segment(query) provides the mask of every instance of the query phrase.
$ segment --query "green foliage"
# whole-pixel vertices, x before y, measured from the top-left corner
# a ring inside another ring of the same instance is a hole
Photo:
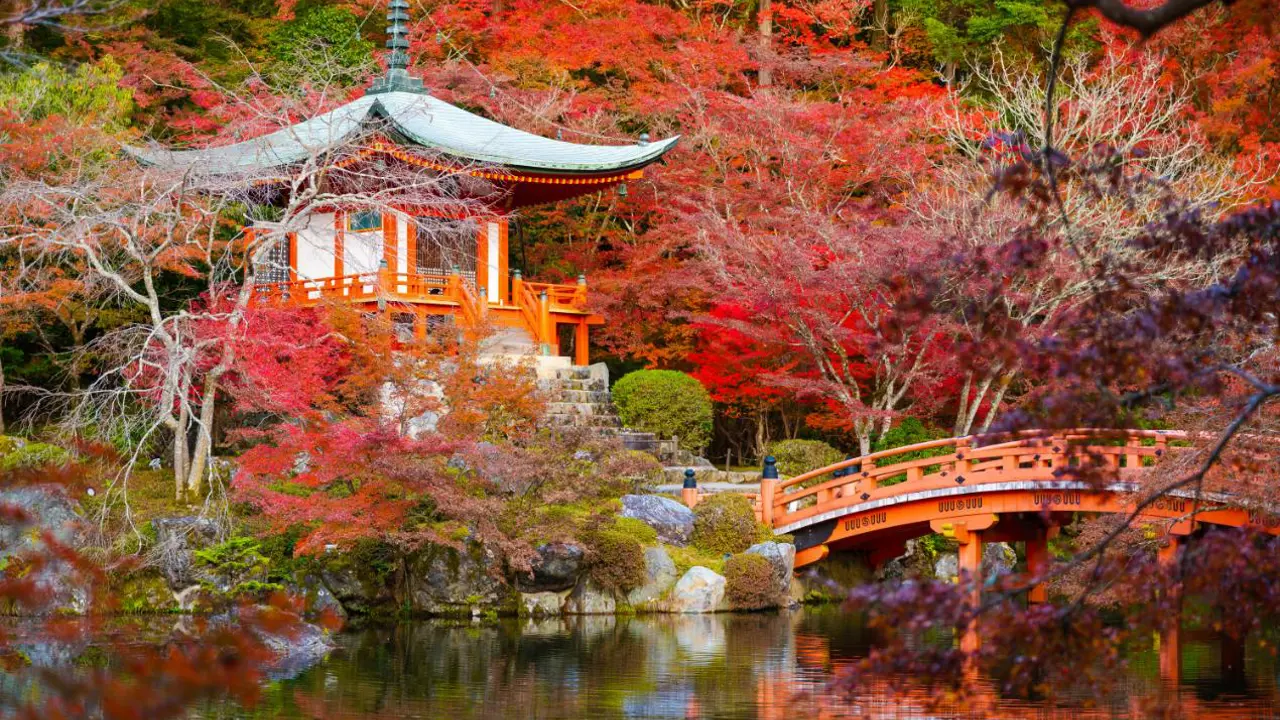
[[[840,461],[846,456],[838,450],[823,441],[794,439],[776,442],[769,445],[766,453],[775,457],[780,474],[793,477]]]
[[[693,545],[683,547],[671,546],[664,546],[677,569],[677,574],[681,576],[691,568],[695,566],[704,567],[723,575],[725,559],[724,553],[717,553],[703,550]]]
[[[584,540],[592,555],[590,574],[591,579],[604,589],[625,592],[643,584],[647,577],[643,547],[635,537],[621,530],[602,530],[587,534]]]
[[[362,39],[359,19],[351,11],[333,6],[321,6],[304,11],[294,20],[286,23],[268,36],[268,50],[276,61],[276,73],[284,77],[298,80],[315,79],[347,85],[354,84],[373,67],[373,43]]]
[[[657,532],[653,527],[641,520],[634,518],[617,517],[614,521],[614,529],[628,536],[633,538],[644,546],[650,546],[658,543]]]
[[[228,595],[238,595],[244,593],[254,593],[261,589],[268,567],[268,559],[259,552],[260,546],[256,539],[239,536],[231,538],[224,542],[195,552],[194,555],[198,563],[226,581]]]
[[[942,438],[948,437],[948,433],[940,429],[926,426],[919,419],[912,417],[905,417],[900,422],[885,433],[873,444],[872,451],[877,452]],[[916,453],[909,453],[903,456],[906,459],[916,459]],[[917,457],[929,457],[930,451],[923,451]]]
[[[250,17],[208,0],[169,0],[160,4],[147,18],[146,24],[159,35],[170,39],[182,46],[196,50],[201,59],[227,60],[231,55],[231,45],[249,46],[255,38]]]
[[[618,380],[612,388],[613,400],[622,421],[628,427],[657,434],[665,438],[678,437],[680,446],[687,450],[697,452],[706,447],[711,438],[713,410],[709,394],[699,381],[685,373],[669,370],[642,370],[627,374]]]
[[[747,497],[734,493],[721,493],[709,497],[699,502],[694,509],[695,516],[692,542],[700,549],[715,553],[739,553],[758,541],[759,533],[752,506]]]
[[[0,471],[10,472],[22,469],[32,469],[47,465],[64,465],[71,459],[71,455],[67,450],[53,445],[4,436],[0,436]]]
[[[724,563],[725,588],[726,596],[733,607],[741,609],[758,609],[777,605],[779,601],[773,579],[773,566],[765,557],[755,554],[742,553],[731,556]]]
[[[134,106],[131,90],[120,85],[124,71],[109,55],[97,62],[83,64],[71,70],[62,65],[46,62],[40,62],[18,73],[0,76],[0,104],[14,110],[29,121],[36,121],[52,116],[59,116],[76,125],[94,125],[110,131],[118,130],[128,125]]]

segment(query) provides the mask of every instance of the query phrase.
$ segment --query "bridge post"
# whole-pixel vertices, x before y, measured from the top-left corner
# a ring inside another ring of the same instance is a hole
[[[968,604],[975,614],[980,605],[982,582],[981,572],[982,558],[982,531],[956,532],[956,538],[960,543],[958,551],[959,566],[962,577],[967,573],[969,580],[972,584]],[[977,631],[976,615],[969,623],[964,632],[960,642],[960,650],[965,653],[975,653],[980,647],[980,638]]]
[[[771,455],[765,458],[763,464],[759,495],[761,506],[761,522],[768,526],[773,527],[774,499],[779,476],[776,464],[776,458]]]
[[[696,472],[691,468],[687,468],[684,472],[684,481],[681,493],[681,500],[690,509],[694,508],[698,501],[698,493],[696,477]]]
[[[1048,541],[1057,534],[1058,527],[1045,527],[1036,529],[1032,537],[1026,540],[1026,552],[1027,574],[1033,577],[1043,574],[1048,565]],[[1042,603],[1047,601],[1047,590],[1043,582],[1037,584],[1028,591],[1028,604]]]
[[[1159,671],[1162,679],[1174,685],[1180,684],[1181,672],[1181,650],[1180,633],[1182,600],[1180,588],[1174,588],[1172,600],[1172,617],[1164,617],[1159,636]],[[1159,548],[1157,556],[1158,563],[1168,577],[1174,572],[1173,565],[1178,562],[1180,550],[1184,537],[1171,534],[1167,536],[1167,543]]]

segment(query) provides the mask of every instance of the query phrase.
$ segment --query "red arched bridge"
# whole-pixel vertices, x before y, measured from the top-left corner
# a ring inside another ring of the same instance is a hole
[[[906,540],[937,532],[953,537],[960,544],[960,568],[972,572],[980,567],[983,542],[1026,541],[1028,572],[1037,574],[1047,560],[1047,540],[1076,513],[1133,514],[1137,502],[1149,495],[1152,483],[1138,483],[1143,469],[1189,448],[1192,435],[1175,431],[1070,430],[1051,433],[1030,430],[1009,441],[975,447],[974,436],[931,441],[857,457],[787,479],[762,478],[760,493],[754,497],[758,517],[780,533],[795,536],[797,568],[822,560],[832,551],[864,550],[875,564],[903,554]],[[1199,524],[1231,526],[1257,525],[1280,534],[1280,520],[1273,514],[1246,509],[1224,496],[1204,492],[1198,501],[1191,489],[1173,490],[1141,510],[1138,522],[1163,523],[1174,537],[1189,535]],[[1084,474],[1091,471],[1106,479],[1103,483],[1085,481]],[[686,493],[686,502],[697,502],[695,490]],[[1043,599],[1043,589],[1033,591],[1033,600]]]

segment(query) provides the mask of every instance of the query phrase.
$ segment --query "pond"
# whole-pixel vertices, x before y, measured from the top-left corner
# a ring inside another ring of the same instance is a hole
[[[893,695],[883,687],[863,687],[846,696],[827,687],[835,672],[869,650],[871,639],[856,617],[835,606],[776,613],[701,616],[583,617],[534,621],[513,619],[496,622],[429,621],[344,632],[329,658],[292,678],[270,683],[259,705],[250,709],[215,703],[196,709],[194,718],[324,718],[339,719],[448,718],[758,718],[763,720],[813,718],[1056,717],[1089,718],[1133,716],[1138,699],[1162,691],[1155,649],[1139,649],[1130,654],[1125,682],[1107,698],[1068,697],[1055,708],[983,693],[964,711],[949,706],[923,687]],[[1216,637],[1184,631],[1181,683],[1176,688],[1186,717],[1278,717],[1280,712],[1276,660],[1250,643],[1242,673],[1228,667],[1234,651]]]

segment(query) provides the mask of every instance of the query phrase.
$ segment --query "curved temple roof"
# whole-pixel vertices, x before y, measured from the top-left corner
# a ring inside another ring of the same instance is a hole
[[[678,142],[679,136],[659,141],[622,146],[594,146],[554,140],[528,133],[479,116],[421,92],[391,91],[364,96],[322,115],[263,136],[227,146],[187,151],[170,151],[156,147],[128,148],[128,152],[148,164],[189,169],[204,175],[250,174],[320,156],[357,139],[362,134],[384,122],[384,134],[461,159],[536,173],[598,173],[636,169],[656,161]]]

